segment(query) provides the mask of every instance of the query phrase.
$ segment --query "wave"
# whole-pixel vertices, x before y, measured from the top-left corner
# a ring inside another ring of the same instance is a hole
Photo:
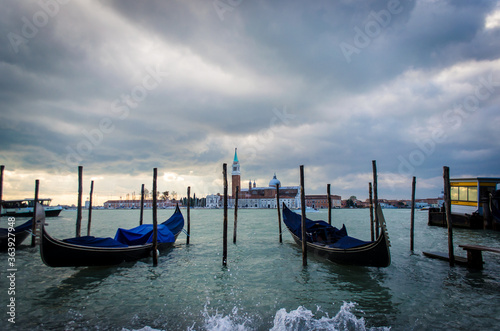
[[[310,310],[302,306],[288,312],[285,308],[279,309],[276,313],[270,331],[280,331],[284,330],[289,331],[315,330],[336,331],[388,331],[391,327],[372,327],[368,328],[363,317],[358,318],[353,312],[354,308],[358,304],[350,302],[344,302],[337,314],[330,318],[327,313],[323,313],[321,317],[317,316]],[[216,311],[215,314],[210,314],[206,306],[202,313],[204,320],[204,324],[198,327],[194,324],[186,329],[189,331],[207,330],[212,331],[232,331],[236,330],[240,331],[255,330],[256,328],[251,325],[253,321],[250,317],[240,314],[238,308],[234,307],[230,314],[224,315]],[[147,326],[141,329],[137,329],[132,331],[161,331]],[[129,331],[127,328],[121,331]],[[263,327],[256,327],[260,330]]]

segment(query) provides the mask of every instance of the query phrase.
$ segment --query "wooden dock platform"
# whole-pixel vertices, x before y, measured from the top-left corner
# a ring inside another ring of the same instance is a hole
[[[436,252],[422,252],[426,257],[438,259],[449,262],[449,255],[448,253]],[[468,263],[467,258],[455,255],[454,258],[456,264],[461,265],[467,266]]]
[[[482,252],[485,251],[497,253],[500,253],[500,248],[496,248],[484,246],[476,245],[458,245],[462,248],[467,251],[467,257],[455,256],[455,263],[461,265],[467,266],[469,268],[478,269],[482,269],[484,264],[482,256]],[[437,252],[423,252],[424,255],[428,257],[443,260],[449,262],[449,254],[445,253]]]
[[[484,264],[482,256],[482,252],[485,251],[497,253],[500,253],[500,249],[499,248],[495,248],[477,245],[459,245],[459,247],[460,247],[467,251],[467,255],[468,267],[472,268],[481,269],[483,268],[483,264]]]

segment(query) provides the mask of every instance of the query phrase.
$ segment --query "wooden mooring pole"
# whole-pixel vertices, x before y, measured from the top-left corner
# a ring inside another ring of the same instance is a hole
[[[453,233],[452,229],[451,208],[450,186],[449,171],[449,167],[445,166],[443,168],[444,190],[444,198],[446,218],[447,222],[448,234],[448,240],[449,260],[449,264],[453,267],[455,263],[454,251],[453,246]]]
[[[1,214],[2,207],[1,205],[1,201],[3,201],[3,184],[4,170],[5,166],[4,165],[0,165],[0,216]]]
[[[223,206],[224,210],[223,217],[223,260],[222,262],[223,266],[227,266],[227,245],[228,223],[228,192],[227,169],[227,165],[225,162],[223,165],[223,184],[224,188]]]
[[[374,211],[375,219],[375,234],[377,239],[379,236],[379,221],[377,211],[378,207],[379,209],[378,200],[377,177],[377,171],[376,160],[372,160],[373,174],[373,185],[374,201],[375,207]]]
[[[91,181],[90,193],[89,202],[88,217],[87,236],[90,236],[91,227],[92,209],[93,199],[93,195],[94,181]]]
[[[372,188],[372,184],[370,181],[369,186],[369,195],[370,207],[369,205],[370,211],[370,223],[371,237],[371,241],[373,241],[375,240],[374,223],[374,214],[373,203]]]
[[[188,186],[187,191],[187,231],[186,244],[189,245],[190,243],[190,186]]]
[[[78,204],[77,209],[76,230],[76,237],[80,237],[81,235],[81,231],[82,211],[82,184],[83,178],[82,180],[83,174],[83,166],[79,166],[78,169]]]
[[[306,205],[305,198],[304,175],[304,167],[302,164],[300,167],[300,178],[301,200],[301,214],[302,218],[301,219],[302,251],[302,264],[303,266],[307,266],[307,255],[306,232]]]
[[[140,215],[140,225],[144,224],[143,223],[143,219],[144,201],[144,196],[145,186],[146,185],[142,184],[141,191],[141,198]]]
[[[281,219],[280,200],[279,192],[280,188],[280,184],[278,183],[277,182],[276,187],[277,210],[278,216],[279,234],[279,242],[282,243],[282,234]]]
[[[32,231],[32,236],[31,247],[35,247],[36,243],[36,229],[37,229],[36,225],[37,217],[36,219],[37,213],[37,206],[39,194],[39,181],[38,178],[35,182],[34,202],[33,208],[33,212]]]
[[[153,171],[153,211],[152,209],[153,215],[153,245],[152,249],[153,261],[153,266],[157,266],[158,262],[158,247],[157,240],[158,236],[157,231],[157,180],[157,168],[154,168]]]
[[[237,237],[237,229],[238,211],[238,206],[239,190],[239,186],[236,186],[235,195],[234,200],[235,198],[234,211],[234,220],[233,239],[233,243],[236,243]]]
[[[331,185],[329,184],[327,184],[327,190],[328,208],[328,222],[330,226],[332,223],[332,211],[331,194]]]
[[[412,196],[411,201],[412,205],[411,210],[411,215],[410,234],[410,249],[413,253],[414,249],[414,226],[415,206],[415,200],[416,182],[416,178],[417,177],[413,176],[412,185]]]

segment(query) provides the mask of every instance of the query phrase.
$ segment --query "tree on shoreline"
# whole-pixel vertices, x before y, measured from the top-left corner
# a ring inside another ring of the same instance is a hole
[[[357,208],[357,203],[356,205],[357,197],[355,196],[351,196],[347,201],[346,205],[347,205],[348,208],[353,207],[353,208]]]

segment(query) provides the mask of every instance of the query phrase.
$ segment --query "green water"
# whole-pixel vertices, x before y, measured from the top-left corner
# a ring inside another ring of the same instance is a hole
[[[392,265],[387,268],[342,266],[310,256],[307,268],[302,266],[301,252],[283,226],[283,244],[279,243],[277,210],[239,210],[237,243],[233,245],[233,210],[229,211],[228,267],[222,267],[222,210],[191,210],[191,244],[186,246],[186,236],[181,233],[174,248],[160,256],[158,267],[153,267],[150,258],[113,267],[87,268],[51,268],[44,265],[37,249],[28,248],[27,242],[16,250],[15,309],[15,325],[8,321],[9,285],[6,253],[0,253],[0,283],[2,314],[0,329],[41,330],[152,330],[289,330],[357,330],[390,328],[394,330],[490,330],[498,328],[500,296],[500,255],[484,253],[485,268],[479,272],[460,267],[450,268],[446,262],[429,259],[420,254],[423,250],[447,252],[447,229],[427,226],[427,213],[416,211],[415,253],[409,251],[410,210],[384,210],[391,242]],[[138,225],[139,212],[135,210],[93,210],[92,234],[96,236],[114,236],[117,227],[131,228]],[[366,240],[370,238],[368,210],[342,210],[333,210],[334,224],[339,227],[345,222],[349,235]],[[500,247],[500,232],[455,229],[454,240],[457,254],[465,255],[458,245],[467,243]],[[63,211],[60,217],[47,219],[49,233],[56,238],[74,237],[76,211]],[[159,221],[168,218],[174,210],[159,210]],[[314,219],[326,219],[327,211],[307,215]],[[145,211],[145,220],[151,222],[151,211]]]

